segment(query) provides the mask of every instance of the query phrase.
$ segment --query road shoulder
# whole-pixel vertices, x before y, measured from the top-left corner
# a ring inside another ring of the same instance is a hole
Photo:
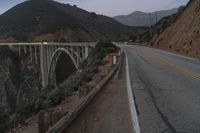
[[[116,132],[123,133],[132,133],[133,131],[131,116],[129,105],[128,96],[126,85],[126,81],[125,64],[123,64],[122,68],[122,72],[120,80],[115,78],[112,78],[109,82],[100,92],[88,106],[77,118],[64,132],[71,133],[118,133]]]

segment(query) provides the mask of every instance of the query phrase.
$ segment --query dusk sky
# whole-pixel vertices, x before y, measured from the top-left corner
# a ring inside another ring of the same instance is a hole
[[[55,0],[63,3],[75,4],[79,7],[91,12],[93,11],[99,14],[103,14],[109,16],[121,15],[126,14],[132,13],[134,11],[138,11],[151,12],[160,10],[164,10],[169,9],[180,6],[180,5],[184,5],[190,0]],[[0,0],[0,14],[1,14],[7,10],[15,5],[24,1],[26,0]]]

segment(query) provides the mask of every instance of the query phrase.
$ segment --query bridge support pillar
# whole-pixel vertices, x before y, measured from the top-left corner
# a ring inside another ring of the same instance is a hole
[[[32,64],[33,62],[33,55],[32,46],[30,45],[29,49],[30,47],[30,58]]]
[[[21,56],[21,49],[20,45],[18,46],[19,56]]]
[[[84,54],[85,56],[84,55],[85,59],[89,56],[89,47],[87,46],[85,46],[85,52]]]
[[[48,73],[47,58],[46,51],[47,53],[45,46],[41,45],[40,48],[40,63],[41,71],[42,79],[42,83],[43,87],[47,86],[48,84],[48,79],[47,81]]]
[[[37,53],[37,46],[35,46],[35,52],[34,50],[35,54],[34,52],[35,57],[35,61],[36,65],[38,64],[38,60]]]
[[[25,44],[24,48],[24,52],[26,55],[27,52],[26,46],[27,47]]]

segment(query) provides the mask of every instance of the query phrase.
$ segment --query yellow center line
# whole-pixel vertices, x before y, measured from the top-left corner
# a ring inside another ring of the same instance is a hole
[[[178,66],[163,59],[162,59],[158,56],[152,53],[145,50],[140,50],[143,55],[150,58],[159,63],[163,65],[166,65],[178,72],[184,75],[192,78],[198,80],[200,80],[200,75],[194,73],[190,71],[185,69],[186,68],[180,67]]]

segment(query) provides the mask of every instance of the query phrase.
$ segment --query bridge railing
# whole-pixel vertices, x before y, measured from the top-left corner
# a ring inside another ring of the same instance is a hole
[[[54,45],[61,46],[84,46],[95,47],[96,43],[97,42],[71,42],[67,43],[69,42],[64,43],[56,42],[28,42],[26,43],[0,43],[0,46],[6,46],[4,45],[12,46],[27,45],[27,46],[32,45],[39,45],[37,46],[44,45],[52,45],[56,46]]]

